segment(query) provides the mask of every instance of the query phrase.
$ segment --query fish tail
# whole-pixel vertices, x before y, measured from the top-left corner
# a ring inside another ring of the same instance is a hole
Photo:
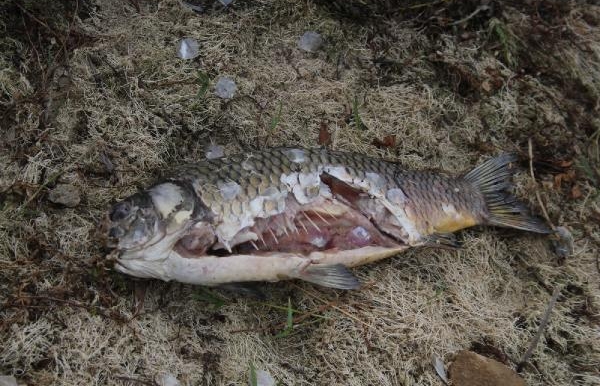
[[[551,232],[548,226],[540,219],[531,215],[525,205],[509,192],[513,185],[511,178],[514,172],[512,165],[518,158],[513,154],[505,154],[489,160],[475,168],[463,177],[465,181],[470,183],[477,188],[483,195],[488,211],[486,224],[517,229],[546,234]]]

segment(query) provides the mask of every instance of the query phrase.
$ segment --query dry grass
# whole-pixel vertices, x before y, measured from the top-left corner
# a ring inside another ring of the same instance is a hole
[[[140,14],[127,1],[105,1],[76,26],[95,39],[72,50],[68,64],[55,69],[43,104],[34,97],[33,60],[18,67],[0,53],[0,90],[4,107],[10,106],[12,119],[1,143],[0,213],[0,373],[15,375],[25,384],[153,384],[156,374],[170,372],[189,385],[247,384],[250,361],[289,385],[440,385],[430,360],[435,353],[448,362],[457,350],[473,347],[487,355],[502,357],[513,368],[534,334],[555,285],[564,287],[548,327],[523,374],[529,385],[590,385],[600,383],[599,270],[598,188],[591,177],[579,173],[582,198],[571,199],[570,186],[552,186],[558,169],[547,168],[548,161],[587,160],[597,167],[592,136],[600,79],[600,32],[592,23],[600,18],[597,7],[581,6],[564,18],[569,37],[558,36],[548,57],[565,66],[552,74],[560,79],[549,82],[546,74],[521,74],[503,63],[483,34],[476,39],[459,39],[448,31],[433,37],[406,21],[384,21],[381,28],[336,18],[311,2],[252,1],[228,11],[214,10],[201,16],[188,12],[177,1],[141,2]],[[268,305],[230,296],[223,307],[194,298],[195,287],[155,282],[137,283],[112,271],[92,233],[107,204],[149,182],[159,170],[175,163],[202,158],[210,140],[224,145],[228,153],[264,146],[285,145],[315,146],[322,120],[332,133],[333,147],[398,160],[407,166],[461,172],[488,155],[502,151],[526,152],[526,140],[532,136],[540,157],[537,186],[524,173],[519,176],[518,192],[536,207],[534,189],[540,189],[553,222],[571,227],[575,238],[575,255],[561,262],[547,239],[522,233],[487,229],[464,232],[465,248],[458,251],[416,250],[382,263],[356,270],[369,287],[349,294],[326,290],[303,283],[265,285]],[[45,198],[54,176],[81,189],[83,202],[73,210],[54,206]],[[323,50],[309,55],[296,49],[297,37],[310,28],[327,37]],[[180,37],[195,37],[201,44],[201,56],[192,62],[175,58],[175,44]],[[211,92],[217,76],[233,76],[239,88],[235,98],[225,103]],[[275,338],[287,318],[284,308],[290,296],[298,318],[312,311],[327,318],[304,316],[289,337]],[[532,17],[508,7],[508,17],[519,28],[533,28]],[[371,143],[389,134],[397,135],[397,147],[380,149]],[[477,85],[500,75],[502,83],[489,94]],[[355,97],[364,127],[355,125],[351,111]],[[212,79],[208,93],[201,97],[202,73]],[[374,63],[373,58],[382,55],[394,64],[390,67]],[[282,106],[278,126],[270,125]],[[115,168],[112,172],[101,159],[109,159]],[[465,86],[465,75],[479,79]],[[35,54],[23,45],[23,57]]]

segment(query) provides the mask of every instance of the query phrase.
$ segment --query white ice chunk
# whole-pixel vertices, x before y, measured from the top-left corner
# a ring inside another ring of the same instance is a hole
[[[233,98],[237,89],[236,83],[230,78],[226,77],[220,77],[215,86],[215,94],[219,97],[223,99],[229,99]]]
[[[224,157],[224,150],[222,146],[214,144],[211,143],[211,144],[207,146],[205,154],[206,158],[210,160]]]
[[[155,383],[160,386],[180,386],[181,384],[173,374],[167,373],[159,373],[155,378]]]
[[[179,41],[177,49],[177,56],[182,59],[192,59],[199,55],[199,43],[195,39],[191,38],[186,38]]]
[[[298,47],[302,50],[309,52],[314,52],[318,50],[322,46],[323,42],[323,38],[319,33],[312,31],[306,31],[300,38],[298,42]]]

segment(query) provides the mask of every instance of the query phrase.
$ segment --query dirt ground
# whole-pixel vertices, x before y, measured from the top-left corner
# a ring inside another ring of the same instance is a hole
[[[562,290],[539,344],[521,374],[529,385],[600,385],[600,195],[600,117],[600,7],[585,1],[532,0],[526,1],[235,1],[228,7],[204,0],[204,12],[196,13],[175,0],[89,0],[48,2],[0,0],[0,276],[0,375],[15,375],[21,385],[155,385],[161,373],[173,374],[184,385],[247,385],[251,365],[269,372],[282,385],[442,385],[431,363],[436,355],[448,366],[457,351],[467,348],[515,368],[537,330],[554,288]],[[465,246],[459,250],[419,249],[354,271],[368,285],[360,291],[342,292],[298,282],[263,284],[264,300],[174,283],[137,280],[114,273],[95,234],[96,224],[110,204],[152,181],[166,167],[203,158],[210,143],[223,144],[226,154],[277,145],[325,146],[396,160],[407,167],[462,172],[491,156],[508,151],[520,154],[523,170],[517,177],[517,193],[535,212],[572,231],[575,246],[571,256],[558,256],[551,237],[481,227],[458,234]],[[76,187],[81,201],[69,207],[51,202],[49,192],[61,183]],[[214,84],[221,75],[233,78],[239,87],[234,98],[226,102],[214,95]],[[191,61],[176,57],[176,43],[185,36],[198,40],[201,54]],[[321,49],[311,54],[298,49],[298,38],[306,31],[318,31],[325,39]],[[529,172],[528,141],[532,141],[534,181]],[[293,310],[292,328],[287,328],[288,298]]]

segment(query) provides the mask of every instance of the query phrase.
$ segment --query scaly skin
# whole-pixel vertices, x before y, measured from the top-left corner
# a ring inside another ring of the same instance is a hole
[[[423,236],[438,232],[446,233],[481,223],[485,216],[485,207],[482,196],[464,181],[426,172],[403,171],[396,164],[352,153],[335,152],[322,149],[275,148],[259,152],[235,155],[228,158],[204,161],[197,164],[183,166],[175,170],[170,180],[188,181],[204,204],[214,213],[219,240],[225,243],[241,229],[252,224],[256,217],[268,217],[283,213],[286,209],[285,197],[292,194],[300,204],[310,204],[323,197],[332,197],[329,188],[322,183],[320,177],[324,173],[328,174],[357,190],[368,194],[386,207],[390,207],[408,235],[393,235],[398,239],[410,244],[416,244]]]

